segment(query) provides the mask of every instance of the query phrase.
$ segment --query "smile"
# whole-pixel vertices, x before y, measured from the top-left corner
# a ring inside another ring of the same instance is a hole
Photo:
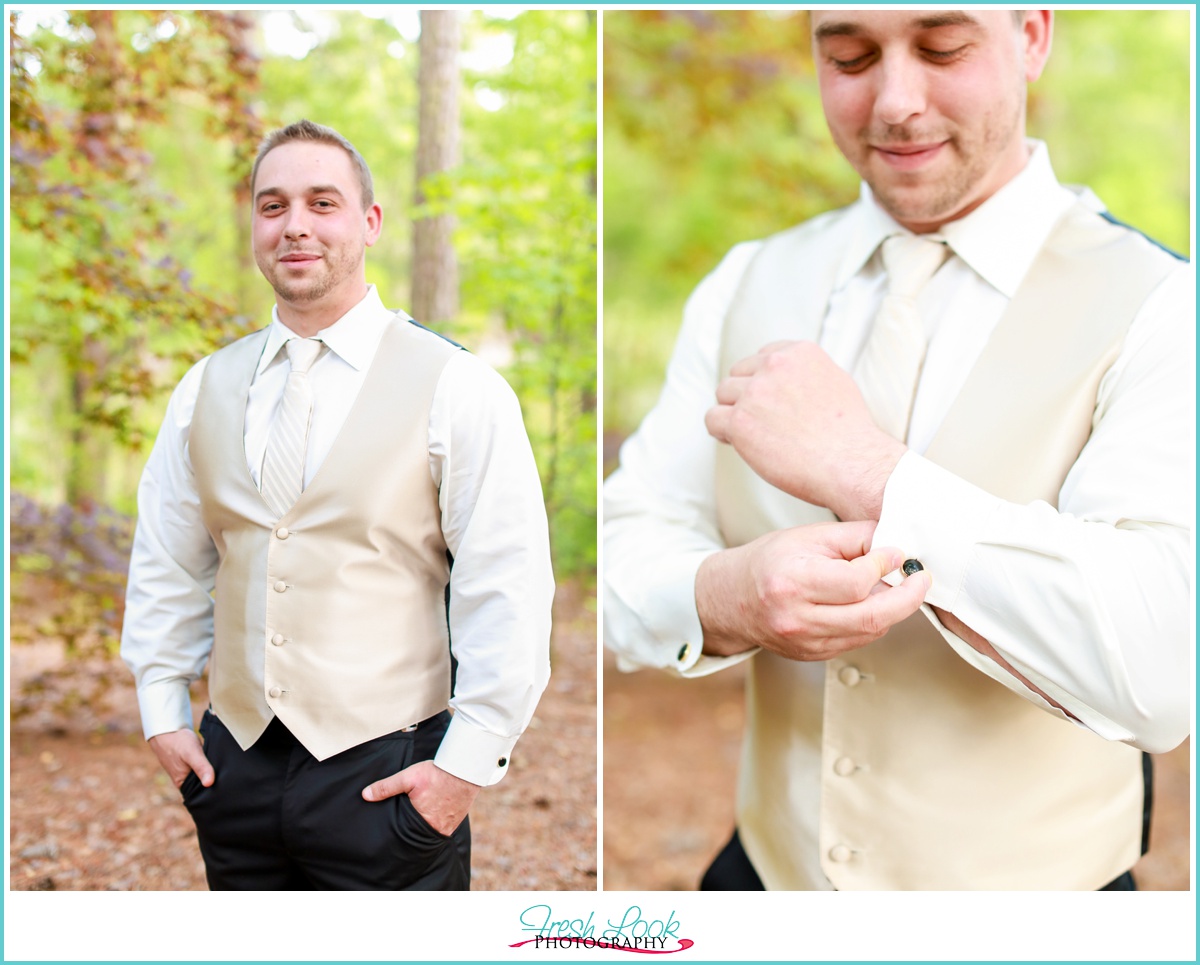
[[[891,146],[872,145],[872,148],[886,164],[899,171],[911,171],[919,169],[936,158],[948,142],[938,142],[929,144],[907,144]]]

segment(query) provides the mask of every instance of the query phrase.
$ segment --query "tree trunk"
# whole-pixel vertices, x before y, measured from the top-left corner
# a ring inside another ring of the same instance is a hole
[[[411,312],[419,321],[432,323],[453,318],[458,313],[458,272],[452,237],[456,219],[451,214],[424,215],[418,210],[426,201],[427,179],[451,170],[458,163],[459,115],[459,79],[457,58],[460,42],[460,26],[457,12],[452,10],[430,11],[421,11],[418,82],[419,92],[419,121],[416,165],[415,212],[413,222],[413,252]]]

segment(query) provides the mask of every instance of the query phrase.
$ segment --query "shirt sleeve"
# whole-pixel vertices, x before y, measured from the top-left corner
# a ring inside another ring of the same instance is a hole
[[[739,244],[696,289],[685,306],[683,322],[669,363],[664,388],[655,406],[621,448],[620,466],[604,485],[603,631],[606,645],[617,654],[619,669],[664,668],[685,676],[701,676],[745,660],[754,650],[726,658],[702,655],[702,632],[695,601],[696,572],[706,557],[724,548],[716,522],[714,481],[716,442],[705,429],[704,414],[714,403],[721,332],[729,304],[758,243]]]
[[[121,656],[134,675],[145,738],[193,726],[188,686],[200,676],[213,646],[213,589],[218,560],[217,551],[204,525],[188,451],[188,436],[191,418],[206,360],[202,360],[188,372],[173,394],[138,488],[138,519],[132,548],[121,644]]]
[[[430,469],[438,489],[444,537],[453,557],[449,606],[450,647],[457,662],[453,719],[434,759],[440,768],[474,784],[491,785],[504,777],[514,745],[530,721],[549,678],[549,642],[554,588],[546,514],[538,472],[515,394],[495,371],[467,352],[457,352],[443,370],[433,399],[429,431]]]
[[[934,576],[927,603],[949,611],[988,640],[1005,660],[1096,734],[1152,752],[1165,752],[1180,743],[1190,731],[1190,608],[1194,475],[1194,284],[1190,266],[1181,266],[1156,289],[1134,319],[1116,363],[1101,381],[1091,435],[1060,491],[1057,509],[1041,501],[1021,506],[1001,500],[910,452],[902,458],[887,485],[875,544],[905,546]],[[1060,713],[1004,669],[945,629],[927,605],[924,610],[953,648],[972,665],[1043,708]]]

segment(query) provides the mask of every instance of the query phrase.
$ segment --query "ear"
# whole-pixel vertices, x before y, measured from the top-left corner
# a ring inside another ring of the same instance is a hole
[[[1027,10],[1021,29],[1021,42],[1023,46],[1025,71],[1026,82],[1033,82],[1040,77],[1050,53],[1053,29],[1053,10]]]
[[[382,209],[378,203],[374,203],[369,207],[365,213],[366,225],[366,232],[365,243],[367,247],[373,246],[379,238],[381,232],[383,216]]]

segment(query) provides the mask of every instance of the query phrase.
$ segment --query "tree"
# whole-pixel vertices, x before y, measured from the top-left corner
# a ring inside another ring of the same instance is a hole
[[[23,307],[13,318],[11,360],[14,367],[41,368],[39,381],[64,382],[67,426],[63,479],[66,502],[75,505],[103,494],[105,458],[113,441],[136,448],[143,438],[136,410],[177,374],[171,362],[182,353],[181,333],[193,334],[188,353],[198,344],[216,344],[236,323],[233,308],[219,295],[192,287],[193,273],[174,255],[169,216],[174,199],[160,186],[146,136],[167,121],[167,106],[180,101],[203,105],[208,132],[231,146],[235,161],[261,133],[248,101],[254,89],[258,62],[244,46],[242,14],[212,11],[192,14],[131,11],[83,11],[71,13],[59,30],[42,29],[23,39],[10,19],[10,57],[14,300]]]
[[[458,165],[459,143],[459,78],[457,58],[460,45],[460,24],[457,12],[452,10],[421,11],[421,34],[419,44],[419,118],[413,222],[413,266],[411,311],[419,321],[434,322],[450,320],[458,314],[458,269],[453,243],[454,215],[433,199],[443,200],[438,179]]]

